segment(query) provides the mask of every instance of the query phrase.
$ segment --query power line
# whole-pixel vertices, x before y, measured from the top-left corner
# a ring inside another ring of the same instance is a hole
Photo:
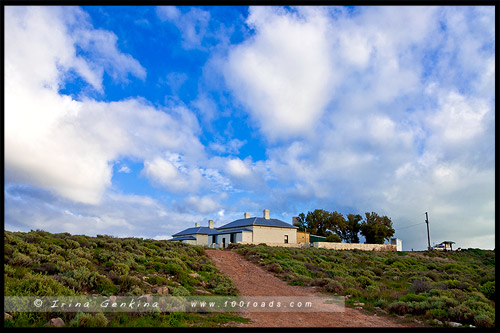
[[[398,228],[394,229],[396,230],[399,230],[412,227],[415,226],[424,224],[427,222],[421,222],[421,223],[410,225]]]

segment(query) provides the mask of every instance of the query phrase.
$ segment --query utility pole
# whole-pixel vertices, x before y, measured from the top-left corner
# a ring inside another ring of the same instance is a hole
[[[432,250],[430,242],[429,225],[428,216],[427,212],[425,212],[426,218],[427,229],[428,243],[428,249],[429,251]]]

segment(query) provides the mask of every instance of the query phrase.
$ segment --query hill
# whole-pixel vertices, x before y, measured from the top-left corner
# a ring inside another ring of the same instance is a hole
[[[203,248],[174,242],[136,238],[117,238],[106,236],[91,237],[66,233],[54,234],[39,230],[26,233],[4,231],[4,296],[66,296],[81,295],[130,296],[164,294],[181,296],[194,295],[236,295],[237,291],[232,281],[220,273],[204,252]],[[212,314],[182,313],[147,314],[127,313],[101,313],[95,314],[85,313],[11,313],[12,318],[5,321],[5,326],[27,327],[32,326],[42,326],[55,317],[60,317],[67,326],[175,326],[217,326],[236,321],[242,321],[240,317],[226,313]]]
[[[362,307],[366,310],[396,315],[438,326],[445,326],[452,322],[479,327],[493,327],[495,323],[495,252],[477,249],[470,249],[459,252],[427,252],[382,252],[351,250],[335,250],[311,248],[305,249],[273,247],[262,245],[231,245],[232,249],[250,261],[260,265],[291,285],[314,286],[324,292],[346,296],[346,305]]]

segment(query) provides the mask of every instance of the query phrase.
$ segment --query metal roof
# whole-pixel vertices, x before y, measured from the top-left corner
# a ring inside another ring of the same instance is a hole
[[[240,228],[236,229],[226,230],[221,230],[217,232],[217,235],[223,234],[227,234],[241,232],[243,231],[252,232],[252,230],[244,228]]]
[[[220,229],[236,228],[248,226],[268,226],[272,227],[295,228],[299,228],[280,220],[276,219],[266,219],[262,217],[251,217],[253,218],[242,219],[236,220],[220,227],[216,229],[222,230]]]
[[[218,230],[207,227],[192,227],[179,232],[171,236],[175,236],[190,235],[197,234],[205,234],[209,235],[216,234]]]
[[[193,236],[183,236],[181,237],[177,237],[167,240],[169,241],[173,241],[190,240],[195,240],[197,239]]]

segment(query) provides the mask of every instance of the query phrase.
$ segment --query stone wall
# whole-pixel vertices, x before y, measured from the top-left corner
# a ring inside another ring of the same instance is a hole
[[[316,242],[312,245],[317,248],[322,248],[338,250],[351,250],[355,249],[367,251],[396,251],[398,246],[390,244],[373,244],[351,243],[344,243],[322,242]]]
[[[238,244],[247,245],[247,244],[254,245],[264,244],[268,246],[280,247],[297,248],[306,248],[310,247],[309,244],[305,243],[276,243],[248,242],[238,242]]]
[[[380,244],[344,243],[322,242],[315,242],[311,244],[316,248],[323,248],[337,250],[353,250],[355,249],[367,251],[397,251],[396,245],[386,244]],[[249,244],[253,245],[264,244],[268,246],[280,247],[295,248],[309,248],[311,243],[287,243],[289,244],[281,243],[245,242],[238,242],[238,244]]]

